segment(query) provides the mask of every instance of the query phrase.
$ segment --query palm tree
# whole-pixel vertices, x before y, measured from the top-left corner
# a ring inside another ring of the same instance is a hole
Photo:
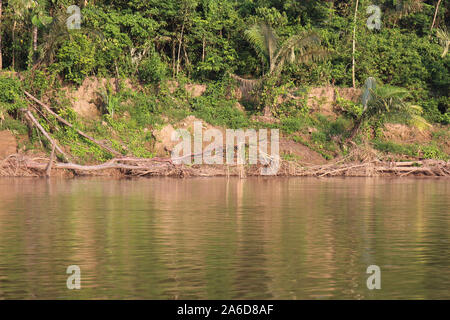
[[[450,38],[447,30],[445,29],[437,29],[436,34],[438,38],[439,42],[444,49],[443,53],[442,54],[441,56],[443,59],[448,52],[450,43]]]
[[[14,71],[15,65],[15,32],[18,20],[23,20],[26,14],[28,13],[29,9],[33,8],[38,4],[33,0],[9,0],[8,7],[11,11],[13,15],[12,39],[12,68]]]
[[[46,1],[41,0],[34,8],[32,15],[32,23],[33,27],[32,32],[32,37],[33,41],[32,42],[32,46],[33,52],[37,52],[37,48],[38,28],[40,28],[49,25],[53,20],[53,18],[47,15],[46,12],[45,8],[47,4]]]
[[[264,80],[274,76],[277,77],[281,72],[285,64],[294,63],[305,63],[322,59],[327,55],[327,51],[320,46],[320,38],[313,32],[309,31],[291,36],[283,42],[281,42],[274,29],[266,23],[257,23],[246,30],[244,34],[246,39],[250,42],[265,65],[268,66],[268,70],[263,71],[263,76],[256,79],[245,79],[233,74],[231,76],[240,83],[241,91],[244,96],[248,96],[251,91],[257,86],[261,84]],[[270,114],[266,105],[265,114]]]
[[[353,32],[352,45],[352,84],[354,89],[356,86],[355,67],[355,61],[356,41],[356,34],[357,18],[357,14],[359,2],[359,0],[356,0],[354,18]]]
[[[381,86],[377,86],[374,78],[369,78],[366,81],[362,96],[363,110],[361,115],[356,121],[347,140],[348,141],[355,137],[363,123],[376,118],[383,116],[391,117],[395,116],[400,117],[414,126],[421,127],[429,126],[426,120],[419,115],[422,113],[422,108],[418,106],[408,103],[407,100],[410,96],[410,92],[406,89],[385,85]]]
[[[435,11],[431,27],[430,31],[431,30],[432,30],[435,24],[436,19],[438,11],[439,11],[439,7],[441,2],[441,0],[438,0]]]
[[[313,32],[304,32],[290,37],[281,44],[274,30],[271,26],[265,23],[260,23],[254,25],[244,32],[246,38],[253,46],[255,50],[262,60],[268,64],[269,68],[267,75],[280,73],[285,63],[304,63],[321,59],[326,55],[326,51],[320,47],[320,41],[318,36]]]

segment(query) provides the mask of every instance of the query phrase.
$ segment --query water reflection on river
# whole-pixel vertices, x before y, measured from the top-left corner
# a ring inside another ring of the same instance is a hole
[[[158,179],[134,180],[82,179],[67,180],[23,179],[0,179],[0,298],[61,298],[238,299],[309,299],[450,298],[450,180],[416,179],[335,178],[331,179],[277,178],[252,178],[243,180],[222,178]],[[366,268],[373,264],[381,267],[382,290],[368,290]],[[70,265],[80,265],[82,290],[68,290],[66,269]]]

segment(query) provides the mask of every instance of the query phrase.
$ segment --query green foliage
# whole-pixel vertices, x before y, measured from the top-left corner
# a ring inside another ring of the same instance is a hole
[[[11,112],[21,108],[26,108],[26,102],[24,99],[22,87],[21,83],[18,79],[11,76],[0,75],[0,112],[2,111]]]
[[[324,149],[323,146],[316,146],[316,144],[315,143],[311,143],[305,140],[299,136],[295,136],[294,135],[293,140],[302,144],[306,146],[320,154],[321,156],[327,160],[330,160],[334,158],[333,156],[323,150]]]
[[[399,1],[378,0],[383,12],[383,27],[377,31],[366,29],[366,9],[371,2],[361,0],[357,23],[355,67],[357,87],[361,87],[368,77],[376,77],[379,82],[390,85],[366,86],[364,104],[337,99],[335,107],[344,114],[335,121],[310,115],[306,104],[307,92],[294,93],[295,88],[322,87],[326,85],[348,86],[352,84],[352,58],[353,2],[338,1],[252,0],[201,0],[95,1],[83,6],[81,30],[66,30],[68,1],[48,1],[12,0],[7,2],[2,21],[2,45],[3,68],[19,70],[21,79],[0,75],[0,117],[3,127],[22,132],[24,128],[16,110],[27,106],[22,90],[26,89],[39,98],[44,96],[56,111],[81,129],[84,125],[61,94],[59,79],[80,85],[87,76],[138,80],[146,86],[139,92],[123,90],[116,94],[109,87],[99,93],[104,106],[103,119],[106,125],[95,123],[86,128],[125,152],[142,155],[150,155],[152,139],[147,131],[163,122],[163,117],[175,122],[193,114],[213,124],[236,128],[249,126],[276,127],[291,135],[308,133],[304,142],[328,158],[340,152],[337,141],[348,136],[352,121],[361,126],[368,137],[380,138],[384,121],[390,118],[407,124],[426,125],[422,117],[429,121],[448,125],[450,121],[450,59],[448,53],[448,34],[444,27],[449,8],[443,5],[438,13],[434,30],[430,30],[436,1],[403,1],[400,10],[396,6]],[[236,73],[247,79],[263,77],[255,86],[258,97],[244,105],[249,112],[260,112],[264,108],[281,121],[270,124],[251,122],[246,114],[235,107],[236,100],[229,95],[230,81],[225,75]],[[78,156],[84,159],[107,159],[107,154],[66,128],[56,131],[43,121],[44,125]],[[380,144],[379,148],[429,157],[443,157],[433,146],[403,147]],[[185,83],[208,83],[208,92],[193,100],[185,90]],[[169,88],[168,78],[178,82],[178,88]],[[320,59],[326,51],[330,53],[327,60]],[[37,51],[33,47],[33,40],[37,40]],[[38,27],[37,39],[33,32]],[[309,127],[318,131],[309,133]]]
[[[360,118],[363,112],[363,107],[361,103],[356,103],[352,101],[344,99],[338,96],[337,96],[335,104],[335,108],[340,111],[348,117],[353,119],[357,119]]]
[[[131,118],[135,121],[137,126],[142,127],[150,126],[154,126],[162,122],[160,115],[161,115],[161,109],[162,102],[158,103],[157,99],[156,97],[147,95],[143,93],[130,91],[125,91],[127,92],[123,92],[119,98],[120,102],[119,105],[121,114],[128,112]]]
[[[406,155],[412,157],[417,157],[419,154],[416,145],[402,145],[389,141],[387,141],[375,140],[373,144],[374,144],[375,149],[379,150],[386,153],[392,153],[402,155]]]
[[[49,89],[55,85],[55,78],[54,74],[50,74],[48,71],[35,69],[36,70],[29,70],[24,72],[23,75],[24,80],[23,85],[26,90],[38,98],[40,98],[42,94],[47,92]]]
[[[74,32],[71,37],[71,38],[64,42],[57,54],[57,62],[52,67],[52,69],[64,75],[65,80],[73,82],[80,85],[88,75],[93,72],[95,65],[95,48],[91,40],[85,35],[81,33]]]
[[[214,125],[221,126],[225,126],[232,129],[244,128],[248,126],[249,122],[244,113],[235,107],[236,100],[218,99],[212,96],[202,96],[195,99],[192,105],[194,115]]]
[[[371,93],[371,97],[367,104],[367,108],[363,112],[362,117],[366,119],[374,118],[382,116],[396,116],[401,117],[411,124],[421,128],[428,126],[428,124],[425,119],[421,117],[422,111],[422,107],[410,104],[407,100],[410,96],[410,92],[407,90],[386,85],[373,89],[369,89]]]
[[[152,52],[149,56],[141,62],[138,68],[138,74],[139,80],[145,83],[151,83],[155,84],[160,82],[166,78],[168,74],[168,69],[166,64],[161,60],[160,56],[156,52]]]
[[[244,34],[255,49],[260,58],[269,66],[268,74],[279,73],[286,63],[303,63],[311,61],[316,61],[321,59],[326,55],[326,51],[321,48],[319,37],[313,32],[303,32],[291,36],[282,43],[280,43],[279,38],[274,29],[268,24],[264,22],[260,22],[247,29]]]
[[[27,134],[28,130],[27,126],[21,121],[19,120],[14,119],[8,116],[6,116],[3,121],[0,117],[0,131],[3,130],[10,130],[18,134]]]
[[[405,155],[411,157],[416,157],[426,159],[437,159],[446,160],[450,159],[449,155],[442,151],[438,146],[433,143],[428,145],[412,144],[400,144],[393,142],[389,141],[375,140],[373,143],[376,149],[386,153],[391,153],[401,155]]]
[[[313,126],[314,122],[309,116],[305,116],[301,117],[283,117],[281,120],[281,126],[282,130],[288,134],[291,134],[299,131],[303,131],[305,129],[309,126]]]

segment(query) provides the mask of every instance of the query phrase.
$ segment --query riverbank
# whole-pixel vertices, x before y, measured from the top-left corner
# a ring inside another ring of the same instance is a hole
[[[171,140],[175,130],[207,136],[213,133],[215,143],[226,137],[229,129],[240,129],[248,133],[279,130],[279,147],[280,167],[275,176],[449,176],[450,134],[449,126],[437,123],[418,126],[402,119],[377,119],[358,124],[357,115],[361,93],[359,89],[334,87],[310,88],[295,96],[291,93],[279,95],[269,115],[245,102],[240,85],[230,83],[219,90],[212,85],[182,84],[172,81],[162,82],[155,97],[150,89],[125,81],[122,90],[99,102],[105,79],[88,78],[79,88],[70,87],[57,91],[68,100],[59,99],[55,93],[38,96],[25,90],[18,90],[22,103],[13,112],[5,113],[0,121],[0,176],[57,176],[66,177],[99,175],[117,177],[171,176],[176,177],[203,176],[237,176],[242,177],[263,175],[262,165],[177,165],[171,162],[171,154],[180,142]],[[203,151],[210,146],[210,142],[201,138]],[[105,102],[111,103],[110,109],[105,110]],[[279,115],[275,110],[285,110]]]

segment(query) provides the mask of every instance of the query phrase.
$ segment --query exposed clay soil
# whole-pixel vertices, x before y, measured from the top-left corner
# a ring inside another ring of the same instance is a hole
[[[338,96],[344,99],[349,100],[357,103],[361,94],[361,90],[352,88],[341,88],[330,86],[328,87],[321,87],[311,88],[308,94],[308,105],[311,111],[334,117],[335,115],[334,108],[334,104],[336,101]]]
[[[99,119],[101,114],[99,108],[99,99],[98,92],[105,89],[107,85],[112,86],[110,87],[115,88],[116,78],[107,79],[105,78],[87,77],[79,87],[74,90],[68,87],[64,89],[67,93],[67,95],[72,103],[73,109],[77,114],[83,118],[92,120],[93,119]],[[125,80],[124,83],[125,87],[130,88],[134,88],[129,80]]]
[[[15,154],[17,151],[17,142],[15,137],[10,131],[6,130],[2,131],[0,131],[0,159],[5,157],[11,154]]]
[[[318,165],[327,163],[327,160],[323,158],[320,154],[312,150],[303,144],[283,138],[280,141],[280,154],[287,154],[295,156],[299,163],[306,165]]]

